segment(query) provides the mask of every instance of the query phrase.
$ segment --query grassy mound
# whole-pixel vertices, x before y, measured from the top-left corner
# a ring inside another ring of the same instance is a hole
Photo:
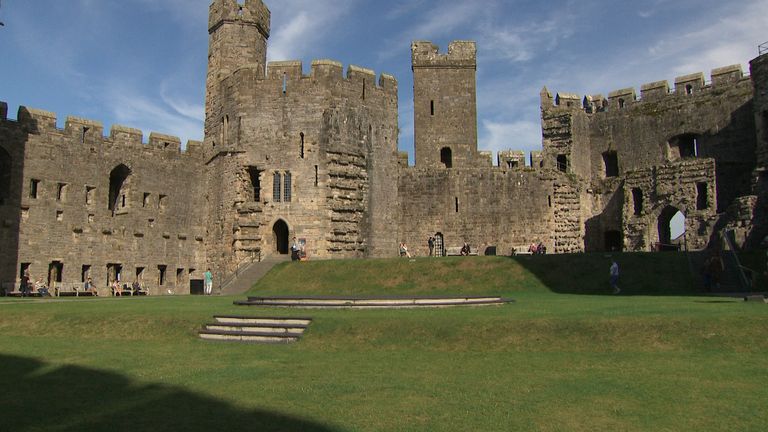
[[[283,263],[257,283],[248,294],[255,295],[430,295],[503,295],[514,296],[522,293],[545,292],[580,294],[609,294],[608,271],[612,258],[616,258],[621,270],[620,285],[624,294],[645,295],[675,295],[695,293],[697,289],[688,269],[686,257],[681,254],[639,254],[590,254],[505,257],[463,257],[400,259],[317,261]]]
[[[606,296],[609,259],[601,255],[587,255],[516,258],[468,258],[289,263],[274,270],[254,288],[254,293],[295,294],[452,294],[456,292],[511,294],[518,302],[498,307],[416,310],[304,310],[237,307],[226,297],[176,297],[73,299],[0,299],[0,406],[5,407],[0,429],[32,431],[240,430],[279,431],[454,431],[565,430],[678,431],[763,430],[768,421],[763,405],[767,399],[768,305],[695,295],[691,282],[679,267],[688,264],[674,255],[620,255],[624,290],[636,295]],[[215,314],[311,316],[315,319],[301,342],[286,347],[205,342],[196,338],[196,331]]]

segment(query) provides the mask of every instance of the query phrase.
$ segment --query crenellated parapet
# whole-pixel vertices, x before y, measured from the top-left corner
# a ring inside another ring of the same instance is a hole
[[[344,64],[334,60],[321,59],[312,61],[310,73],[306,76],[303,72],[303,63],[298,60],[269,62],[267,66],[266,78],[261,78],[258,70],[253,70],[258,67],[244,67],[236,71],[231,77],[226,79],[224,85],[241,81],[250,81],[257,85],[271,86],[285,93],[293,91],[293,86],[299,81],[302,86],[309,84],[329,91],[336,91],[341,88],[357,88],[363,96],[363,91],[371,93],[377,92],[396,97],[397,93],[397,81],[392,75],[384,73],[377,76],[374,70],[354,65],[349,65],[344,75]],[[306,91],[303,86],[302,91]]]
[[[412,66],[414,69],[421,68],[467,68],[476,69],[477,63],[477,54],[476,43],[473,41],[454,41],[449,44],[448,52],[444,54],[439,53],[438,46],[428,41],[414,41],[411,46],[412,56]]]
[[[269,38],[270,28],[270,19],[271,13],[261,0],[245,0],[244,4],[240,4],[237,0],[214,0],[209,9],[209,32],[212,33],[221,26],[226,23],[236,23],[247,25],[256,26],[265,38]]]
[[[704,73],[700,72],[679,76],[675,78],[673,87],[665,80],[642,84],[639,97],[633,87],[610,91],[607,99],[600,95],[587,95],[582,98],[572,93],[557,93],[553,98],[546,86],[541,92],[542,109],[546,110],[555,109],[564,109],[583,110],[588,113],[592,113],[622,109],[645,102],[657,102],[667,99],[695,96],[729,88],[749,81],[749,77],[744,75],[741,65],[737,64],[714,69],[710,73],[710,83],[706,81]],[[580,103],[575,102],[580,99]]]
[[[172,157],[176,154],[180,157],[197,157],[202,154],[201,149],[202,145],[196,141],[188,141],[186,150],[182,150],[181,141],[178,137],[155,132],[151,132],[147,143],[143,143],[143,135],[140,130],[120,125],[113,125],[108,136],[104,136],[104,127],[102,122],[73,116],[66,117],[63,130],[57,127],[57,115],[52,112],[21,106],[18,111],[17,122],[27,133],[38,135],[58,135],[66,137],[73,144],[80,143],[95,147],[99,145],[106,147],[114,147],[118,146],[145,151],[155,152]]]

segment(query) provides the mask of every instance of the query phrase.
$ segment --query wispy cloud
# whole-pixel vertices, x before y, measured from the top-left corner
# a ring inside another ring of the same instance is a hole
[[[309,48],[316,46],[330,33],[338,29],[334,24],[348,14],[358,0],[284,0],[280,7],[273,10],[272,21],[272,35],[269,41],[268,60],[288,60],[301,58],[308,54]]]
[[[481,138],[480,149],[496,152],[509,149],[526,151],[537,150],[541,149],[541,128],[539,123],[534,121],[520,121],[500,122],[485,120],[481,123],[482,127],[480,132]]]

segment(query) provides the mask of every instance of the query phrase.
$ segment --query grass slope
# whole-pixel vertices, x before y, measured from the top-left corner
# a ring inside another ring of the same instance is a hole
[[[635,295],[605,296],[608,261],[602,256],[577,255],[568,257],[439,259],[293,263],[276,269],[254,288],[253,293],[300,294],[446,294],[459,289],[478,294],[499,293],[517,298],[517,303],[500,307],[417,310],[367,311],[275,310],[232,306],[233,298],[169,297],[53,301],[0,299],[0,404],[0,430],[47,431],[223,430],[306,431],[499,431],[520,430],[551,431],[679,431],[764,430],[768,420],[763,405],[767,397],[768,305],[696,295],[676,256],[620,255],[625,289]],[[194,337],[197,329],[213,315],[231,313],[262,315],[311,315],[316,319],[301,342],[288,346],[237,345],[205,342]]]

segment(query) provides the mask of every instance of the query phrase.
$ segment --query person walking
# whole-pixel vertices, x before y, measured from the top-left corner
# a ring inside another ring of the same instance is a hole
[[[204,274],[204,291],[205,295],[211,295],[212,293],[213,276],[209,267]]]
[[[614,294],[620,294],[620,288],[618,287],[619,273],[619,267],[616,261],[612,259],[612,263],[609,270],[610,280],[610,285]]]

